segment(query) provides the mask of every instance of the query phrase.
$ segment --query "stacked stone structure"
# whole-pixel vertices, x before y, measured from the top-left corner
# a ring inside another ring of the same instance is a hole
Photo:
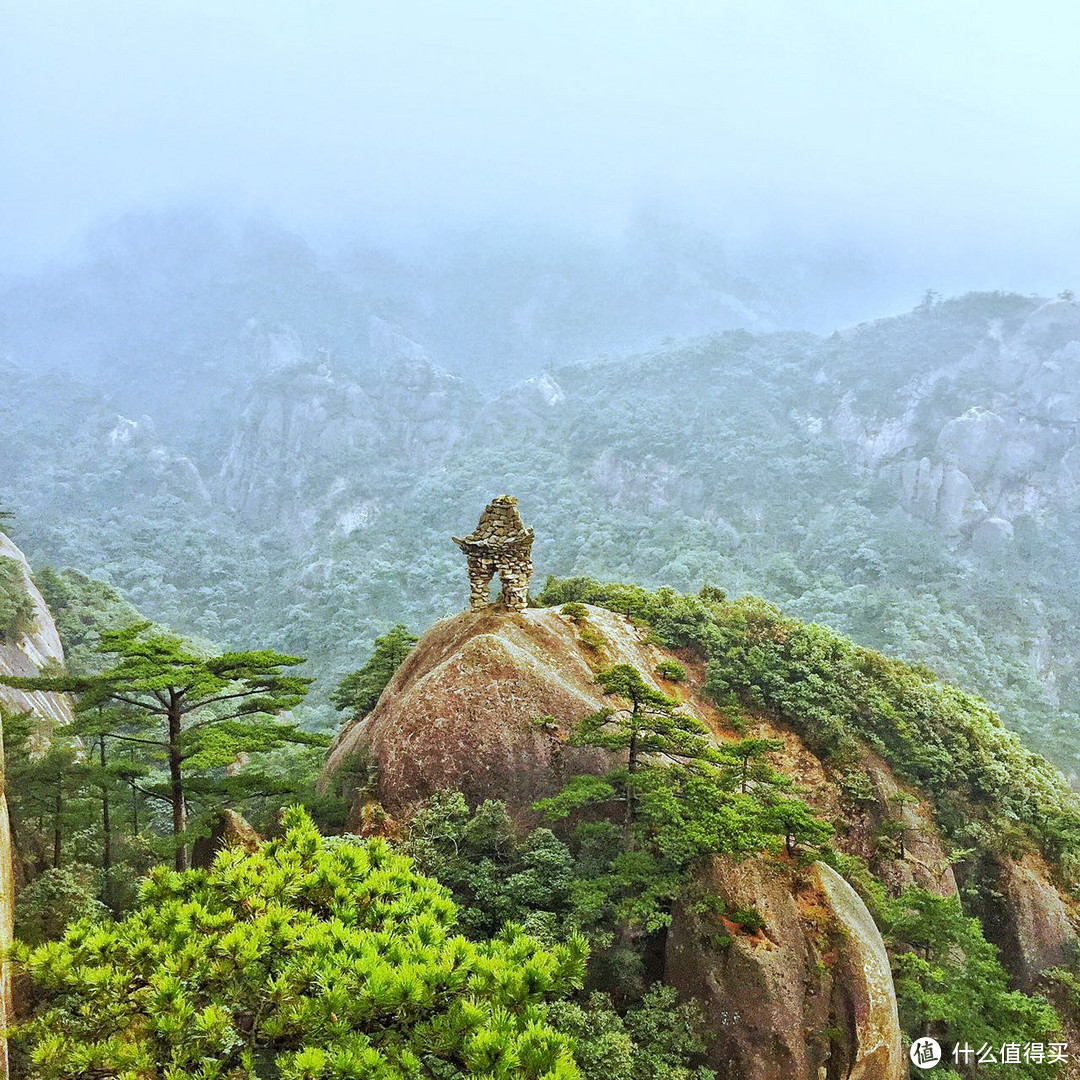
[[[526,528],[520,518],[515,496],[503,495],[494,499],[482,513],[477,528],[465,538],[451,537],[467,556],[470,587],[470,606],[475,609],[488,605],[490,601],[490,584],[495,574],[499,575],[502,588],[502,603],[509,610],[524,611],[528,603],[528,590],[533,568],[531,556],[534,532]]]

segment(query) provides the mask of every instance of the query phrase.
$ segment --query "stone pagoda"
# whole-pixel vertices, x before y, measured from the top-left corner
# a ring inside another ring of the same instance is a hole
[[[494,499],[482,513],[477,528],[465,538],[451,537],[467,556],[470,587],[470,606],[475,609],[490,604],[490,584],[495,574],[499,575],[502,588],[502,603],[509,610],[524,611],[528,603],[528,590],[533,568],[531,555],[534,533],[532,529],[526,529],[519,515],[516,496],[503,495]]]

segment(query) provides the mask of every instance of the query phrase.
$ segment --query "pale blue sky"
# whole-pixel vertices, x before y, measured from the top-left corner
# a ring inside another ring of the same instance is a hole
[[[1071,2],[792,0],[729,2],[593,2],[281,0],[8,0],[0,6],[0,262],[14,269],[54,256],[84,228],[129,210],[194,200],[271,214],[319,240],[356,228],[386,239],[493,218],[551,222],[584,229],[616,229],[636,207],[654,204],[732,235],[780,229],[806,237],[857,238],[905,253],[921,248],[1001,277],[1069,273],[1080,247],[1080,16]]]

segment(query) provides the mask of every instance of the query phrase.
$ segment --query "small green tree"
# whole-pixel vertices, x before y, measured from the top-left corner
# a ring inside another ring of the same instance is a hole
[[[579,936],[549,950],[511,926],[494,939],[473,943],[455,934],[457,909],[440,883],[420,875],[383,840],[331,842],[321,837],[304,811],[294,807],[284,815],[284,835],[251,853],[226,847],[209,870],[178,873],[159,867],[142,886],[139,908],[121,922],[84,921],[71,926],[62,941],[16,951],[16,962],[37,985],[38,1008],[16,1037],[38,1080],[110,1075],[157,1080],[279,1077],[283,1080],[413,1080],[422,1076],[512,1080],[579,1080],[570,1041],[548,1023],[547,1006],[582,985],[587,948]]]
[[[696,1064],[707,1049],[707,1027],[700,1004],[693,1000],[680,1002],[674,988],[655,983],[639,1003],[621,1015],[614,1010],[610,997],[602,993],[592,993],[584,1003],[556,1002],[551,1008],[551,1015],[559,1030],[574,1037],[576,1045],[575,1055],[584,1080],[715,1080],[715,1071]]]
[[[398,624],[385,634],[375,639],[372,656],[363,667],[343,678],[331,695],[331,701],[339,711],[348,712],[355,718],[362,717],[373,709],[385,687],[418,640],[403,624]]]
[[[614,751],[625,750],[627,755],[626,803],[625,820],[629,827],[635,816],[635,776],[643,758],[660,755],[685,764],[717,761],[720,757],[708,737],[707,728],[700,720],[680,710],[680,704],[650,685],[636,667],[623,663],[606,668],[597,675],[597,681],[607,695],[619,697],[630,704],[627,710],[603,709],[586,717],[575,728],[570,740],[574,745],[598,747]]]
[[[786,778],[771,767],[768,761],[768,756],[783,749],[784,745],[782,740],[754,737],[749,737],[724,744],[722,750],[725,755],[734,759],[734,766],[730,771],[735,776],[743,794],[748,794],[751,784],[778,787],[790,786]]]
[[[4,677],[0,683],[23,689],[76,693],[78,712],[116,718],[116,724],[103,734],[122,742],[147,748],[164,758],[169,778],[162,796],[171,807],[176,869],[188,867],[187,847],[184,839],[188,824],[187,783],[192,774],[222,768],[245,755],[262,754],[288,743],[320,743],[326,740],[301,731],[296,725],[277,718],[302,701],[312,680],[284,671],[303,662],[300,658],[265,650],[205,655],[175,635],[160,632],[144,621],[120,630],[102,631],[100,651],[116,656],[116,664],[98,676]]]
[[[656,673],[665,679],[671,682],[680,683],[685,682],[687,675],[685,667],[678,662],[672,659],[665,659],[658,664],[656,668]]]

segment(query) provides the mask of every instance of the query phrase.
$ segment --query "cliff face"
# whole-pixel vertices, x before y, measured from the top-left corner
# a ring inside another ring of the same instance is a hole
[[[311,541],[318,520],[338,536],[347,536],[370,523],[387,495],[444,456],[464,435],[475,419],[480,398],[467,383],[435,366],[421,348],[390,325],[373,318],[369,346],[382,367],[362,379],[334,372],[326,363],[295,365],[271,373],[254,386],[221,468],[218,488],[223,501],[249,526],[282,528],[294,541]]]
[[[21,570],[21,587],[30,602],[26,629],[12,641],[0,640],[0,675],[36,676],[44,667],[63,663],[63,650],[54,622],[42,597],[31,579],[28,565],[22,553],[6,535],[0,532],[0,558],[14,561]],[[11,944],[13,929],[14,883],[14,857],[5,791],[3,745],[0,737],[0,953]],[[71,701],[63,695],[23,692],[0,686],[0,706],[14,714],[30,710],[47,722],[64,724],[73,718]],[[11,1013],[10,978],[7,965],[0,963],[0,1026]],[[0,1035],[0,1078],[7,1077],[7,1054],[5,1041]]]
[[[0,640],[0,674],[24,677],[35,677],[46,668],[62,666],[64,662],[63,647],[53,619],[41,594],[31,579],[29,566],[25,557],[16,545],[4,534],[0,532],[0,556],[18,563],[22,571],[22,587],[32,606],[28,629],[12,641]],[[73,719],[71,700],[63,695],[22,691],[0,686],[0,706],[12,713],[30,711],[43,720],[57,724],[66,724]]]
[[[845,880],[821,862],[800,873],[782,861],[763,857],[740,862],[714,856],[699,870],[686,897],[677,904],[667,942],[665,980],[702,1003],[709,1027],[717,1036],[708,1061],[724,1080],[817,1080],[818,1076],[843,1077],[847,1080],[899,1080],[906,1072],[890,963],[883,940],[863,902]],[[741,932],[717,910],[720,905],[693,902],[703,895],[720,901],[726,911],[750,908],[761,914],[766,925],[754,933]]]
[[[890,479],[905,510],[937,526],[946,535],[967,537],[982,554],[1000,551],[1011,544],[1017,517],[1038,517],[1074,495],[1080,486],[1080,303],[1059,299],[1039,305],[1030,303],[1009,318],[997,317],[969,330],[964,346],[948,357],[947,346],[937,339],[920,364],[918,349],[910,349],[897,370],[897,385],[887,400],[866,383],[846,393],[831,416],[831,427],[862,464]],[[861,336],[872,340],[876,329],[869,328]],[[906,317],[917,325],[918,314]]]

